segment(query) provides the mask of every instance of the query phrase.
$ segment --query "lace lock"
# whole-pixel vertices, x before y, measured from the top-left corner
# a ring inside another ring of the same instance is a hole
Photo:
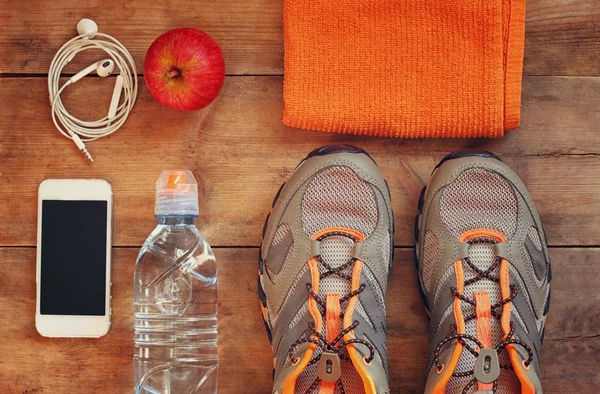
[[[497,380],[500,374],[500,365],[497,349],[490,349],[482,348],[480,352],[475,364],[474,371],[475,378],[480,382],[486,384],[492,383]],[[484,390],[479,393],[486,393]]]
[[[317,373],[319,377],[322,381],[329,382],[337,382],[341,377],[342,373],[341,369],[341,365],[339,355],[335,354],[336,353],[323,352],[318,363],[317,369]]]

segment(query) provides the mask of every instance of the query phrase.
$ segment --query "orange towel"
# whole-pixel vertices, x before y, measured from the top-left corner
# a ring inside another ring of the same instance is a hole
[[[285,0],[284,11],[285,74],[284,81],[284,124],[295,127],[343,133],[413,138],[426,137],[498,137],[519,126],[522,65],[524,40],[525,0]]]

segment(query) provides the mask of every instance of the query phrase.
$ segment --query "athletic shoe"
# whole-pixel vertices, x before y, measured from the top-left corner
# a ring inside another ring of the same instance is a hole
[[[426,394],[491,393],[541,393],[539,358],[543,339],[545,320],[549,305],[551,272],[545,236],[540,219],[529,194],[518,176],[494,154],[481,151],[463,151],[450,154],[435,169],[431,179],[421,195],[415,233],[417,237],[416,252],[420,283],[431,322],[431,341]]]
[[[392,262],[393,217],[387,185],[374,162],[364,150],[346,145],[335,145],[316,149],[299,165],[290,179],[280,190],[275,198],[272,211],[265,224],[259,262],[259,291],[266,328],[274,351],[274,393],[388,394],[385,296],[389,269]]]

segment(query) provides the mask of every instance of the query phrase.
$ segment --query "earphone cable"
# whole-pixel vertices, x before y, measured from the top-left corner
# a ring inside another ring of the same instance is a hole
[[[82,34],[66,42],[57,52],[52,61],[49,69],[48,82],[49,98],[52,109],[52,119],[58,131],[66,137],[72,139],[80,150],[92,161],[94,161],[85,147],[85,143],[112,134],[124,124],[136,101],[138,89],[137,70],[133,59],[128,51],[118,40],[107,34],[96,32],[94,36],[102,39],[91,38],[91,34]],[[74,83],[71,78],[59,87],[62,71],[75,56],[83,51],[92,49],[103,50],[112,60],[118,69],[123,81],[122,99],[116,110],[114,117],[109,118],[107,115],[100,119],[93,121],[84,121],[70,114],[63,104],[60,95],[66,88]]]

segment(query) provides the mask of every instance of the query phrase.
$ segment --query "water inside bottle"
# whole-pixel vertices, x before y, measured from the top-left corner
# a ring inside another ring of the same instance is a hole
[[[135,335],[134,368],[135,392],[142,394],[161,394],[216,393],[218,364],[217,349],[217,265],[211,248],[194,224],[194,215],[179,215],[174,211],[166,215],[158,215],[159,223],[144,244],[137,259],[134,282],[134,325]]]

